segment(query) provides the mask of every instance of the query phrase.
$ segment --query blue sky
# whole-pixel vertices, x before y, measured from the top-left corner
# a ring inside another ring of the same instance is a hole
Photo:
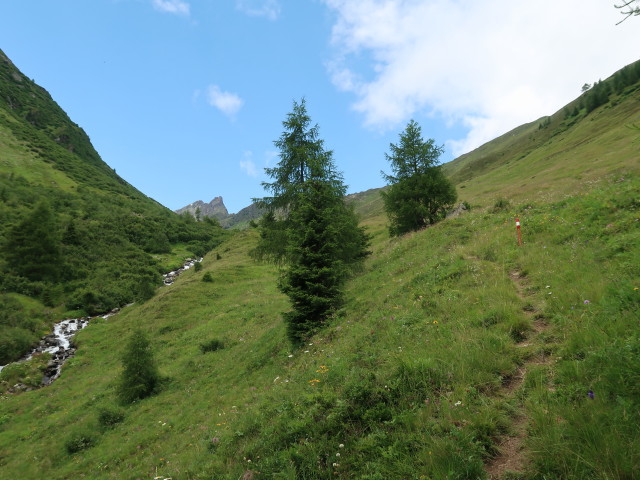
[[[282,123],[294,102],[305,96],[310,114],[352,193],[384,185],[379,170],[389,170],[384,155],[412,117],[422,126],[423,136],[446,146],[442,161],[448,161],[519,125],[556,111],[578,95],[583,84],[605,77],[639,57],[635,47],[640,20],[633,17],[616,26],[621,17],[609,0],[515,2],[508,0],[239,0],[3,0],[0,6],[0,47],[24,73],[49,91],[74,122],[85,129],[102,158],[130,183],[172,210],[220,195],[231,213],[249,205],[253,197],[263,196],[264,168],[279,161],[273,142],[282,134]]]

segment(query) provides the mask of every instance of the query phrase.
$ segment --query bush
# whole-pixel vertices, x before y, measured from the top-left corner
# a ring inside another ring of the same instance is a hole
[[[495,213],[506,209],[509,208],[510,204],[509,200],[502,197],[501,197],[496,200],[492,210]]]
[[[220,340],[216,339],[212,339],[208,341],[199,345],[202,352],[203,353],[211,352],[225,348],[224,347],[224,343]]]
[[[112,428],[116,425],[124,420],[125,416],[124,412],[120,409],[115,407],[103,407],[98,413],[98,421],[101,426],[106,429]]]
[[[65,442],[65,448],[69,454],[73,454],[89,448],[95,445],[96,441],[96,437],[89,432],[84,430],[82,431],[78,431],[72,434]]]
[[[202,280],[204,282],[212,283],[214,281],[213,277],[210,272],[207,272],[203,275]]]
[[[4,365],[12,361],[15,361],[28,352],[32,344],[37,342],[37,335],[27,330],[17,327],[7,327],[3,325],[0,325],[0,365]]]

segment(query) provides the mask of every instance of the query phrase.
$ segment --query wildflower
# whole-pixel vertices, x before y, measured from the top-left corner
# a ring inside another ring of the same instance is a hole
[[[584,300],[583,304],[587,305],[588,304],[591,302],[588,300]]]
[[[308,382],[311,386],[315,386],[316,384],[320,382],[320,380],[318,379],[311,379],[313,380],[309,380]]]
[[[331,465],[334,467],[338,467],[339,465],[339,463],[335,463],[335,462]]]
[[[436,321],[435,319],[432,323],[435,325],[439,324],[438,323],[437,319]]]
[[[595,397],[595,395],[593,391],[591,390],[589,390],[587,394],[590,399],[594,399]]]
[[[336,457],[340,457],[341,456],[339,452],[337,454],[336,452]]]
[[[339,444],[339,448],[344,448],[344,444],[340,443],[342,444]]]
[[[455,406],[459,406],[463,403],[461,401],[457,401],[454,405]]]

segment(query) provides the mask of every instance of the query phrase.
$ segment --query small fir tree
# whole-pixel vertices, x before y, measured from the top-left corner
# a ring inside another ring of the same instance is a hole
[[[443,151],[443,147],[435,145],[433,138],[426,141],[422,139],[420,126],[412,119],[402,134],[398,145],[390,144],[391,154],[384,154],[391,165],[393,175],[381,174],[391,186],[382,195],[385,210],[390,220],[389,232],[395,236],[420,229],[441,219],[458,198],[454,187],[441,171],[438,160]]]
[[[144,333],[140,330],[135,330],[130,337],[122,358],[123,368],[118,388],[118,397],[123,404],[129,404],[152,395],[156,390],[159,383],[160,377],[149,341]]]

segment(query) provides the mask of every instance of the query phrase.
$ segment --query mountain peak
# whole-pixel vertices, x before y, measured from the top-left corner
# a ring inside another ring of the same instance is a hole
[[[190,204],[175,211],[176,213],[181,214],[187,211],[195,217],[198,209],[201,218],[208,217],[213,217],[219,220],[222,220],[230,216],[221,196],[216,196],[208,203],[206,203],[201,200],[198,200]]]

